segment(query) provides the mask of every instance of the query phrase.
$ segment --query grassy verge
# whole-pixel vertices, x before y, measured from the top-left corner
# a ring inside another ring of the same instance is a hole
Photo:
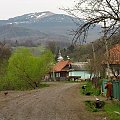
[[[17,91],[18,90],[22,91],[31,90],[33,89],[30,85],[25,82],[27,81],[22,81],[22,83],[19,79],[16,83],[9,81],[8,81],[5,79],[0,79],[0,91],[12,90]],[[38,89],[46,87],[49,87],[50,85],[46,83],[41,82],[38,87],[35,88]]]
[[[100,109],[96,108],[95,103],[95,101],[85,101],[85,104],[88,111],[95,112],[99,112],[100,114],[101,115],[106,116],[107,120],[120,120],[120,101],[116,101],[112,100],[114,101],[105,101],[107,102],[102,101],[105,103],[103,107],[101,108],[103,109]],[[90,92],[91,94],[89,95],[97,95],[95,96],[100,95],[100,93],[99,89],[97,89],[93,86],[91,82],[87,82],[83,84],[86,85],[85,89],[83,90],[82,88],[80,89],[82,93],[86,94],[86,93]]]
[[[103,100],[102,103],[103,101],[103,107],[99,108],[96,108],[95,103],[95,101],[85,101],[85,104],[88,111],[93,112],[98,112],[101,114],[99,115],[106,116],[107,120],[120,120],[120,102],[114,102],[116,101],[110,102],[106,102],[106,104]]]
[[[91,101],[87,100],[89,101],[85,101],[85,105],[86,105],[88,111],[95,112],[103,111],[103,110],[105,103],[104,101],[99,101],[100,105],[101,106],[97,107],[96,102],[97,101]]]
[[[82,86],[81,88],[81,92],[86,95],[93,95],[97,96],[100,95],[100,89],[96,89],[92,84],[91,82],[85,82],[84,86],[85,85],[86,85],[85,89],[82,89]]]
[[[72,80],[68,81],[68,80],[63,81],[66,83],[80,83],[80,81],[76,81]]]
[[[41,83],[39,87],[40,88],[49,87],[50,85],[45,83]]]
[[[104,108],[105,112],[108,114],[109,118],[109,120],[120,120],[120,101],[118,102],[114,101],[110,103],[106,103],[105,107]]]

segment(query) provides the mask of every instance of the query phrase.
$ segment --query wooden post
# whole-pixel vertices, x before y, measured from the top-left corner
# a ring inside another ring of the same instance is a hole
[[[93,42],[91,42],[92,44],[93,57],[93,61],[94,71],[95,76],[97,74],[96,67],[95,63],[96,61],[95,51]]]
[[[107,68],[108,76],[108,80],[110,80],[110,71],[109,58],[109,53],[108,46],[107,35],[107,31],[106,27],[107,29],[106,25],[106,21],[104,19],[104,28],[103,26],[104,30],[104,38],[106,51],[107,64]]]

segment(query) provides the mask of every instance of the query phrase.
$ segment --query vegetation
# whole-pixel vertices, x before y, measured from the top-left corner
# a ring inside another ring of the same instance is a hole
[[[49,72],[50,68],[51,68],[54,61],[54,57],[52,53],[50,51],[46,51],[39,56],[35,56],[30,50],[31,49],[25,48],[18,48],[11,56],[8,62],[7,74],[5,78],[4,77],[4,82],[1,80],[2,83],[0,88],[1,90],[6,89],[34,89],[41,86],[40,85],[41,81],[45,74]]]
[[[0,42],[0,79],[3,79],[6,74],[7,67],[8,63],[8,60],[11,54],[11,50],[9,46],[4,42]]]
[[[120,103],[115,101],[113,102],[109,102],[109,103],[102,101],[101,100],[102,106],[101,108],[96,108],[96,102],[95,101],[91,101],[87,100],[89,101],[85,101],[85,105],[86,105],[88,111],[95,112],[102,112],[99,114],[103,115],[101,114],[105,115],[104,114],[106,115],[107,112],[107,116],[106,117],[110,120],[119,120],[120,118]]]
[[[92,101],[88,100],[84,102],[86,103],[85,104],[86,106],[88,111],[95,112],[100,112],[100,114],[104,116],[104,115],[110,120],[114,120],[112,119],[117,120],[119,120],[120,118],[120,102],[118,101],[113,101],[109,102],[111,101],[107,102],[108,101],[104,102],[105,101],[98,101],[99,102],[100,102],[101,106],[100,104],[100,108],[96,107],[96,105],[97,101]],[[85,93],[85,94],[89,92],[93,95],[100,95],[97,93],[99,93],[98,89],[95,89],[89,81],[88,83],[84,84],[86,85],[84,93]],[[107,117],[106,115],[107,112]]]
[[[105,112],[107,112],[108,116],[109,116],[109,120],[119,120],[120,118],[120,103],[118,102],[112,101],[114,102],[108,103],[107,102],[104,108]]]
[[[5,81],[4,76],[5,78],[6,74],[8,64],[8,60],[11,54],[11,50],[9,46],[8,47],[6,43],[5,42],[5,41],[1,42],[0,43],[0,86],[3,86],[3,84]]]
[[[92,112],[96,112],[103,111],[103,106],[104,108],[105,102],[104,101],[100,101],[101,107],[99,108],[96,107],[96,101],[91,101],[87,100],[89,101],[85,101],[85,105],[86,105],[88,110]]]
[[[85,85],[85,89],[83,89],[81,88],[82,93],[86,95],[93,95],[97,96],[100,95],[100,89],[96,88],[95,88],[94,84],[93,86],[91,82],[87,82]]]
[[[75,46],[76,45],[71,45],[67,48],[65,50],[65,48],[61,51],[64,58],[67,56],[69,56],[71,60],[77,62],[75,61],[80,62],[89,62],[88,66],[85,68],[90,71],[91,74],[96,72],[97,76],[100,72],[102,78],[106,77],[105,76],[105,66],[102,65],[102,61],[107,59],[106,58],[105,54],[106,52],[105,43],[103,39],[99,39],[95,41],[94,40],[93,46],[94,44],[94,48],[95,58],[96,60],[93,59],[93,53],[92,44],[90,43],[85,44],[81,45],[79,44]],[[120,37],[119,35],[115,35],[109,39],[108,43],[108,47],[109,49],[113,47],[114,45],[119,44],[120,44]]]

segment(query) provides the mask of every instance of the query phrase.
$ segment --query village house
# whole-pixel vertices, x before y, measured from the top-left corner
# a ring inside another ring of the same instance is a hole
[[[120,44],[116,44],[116,45],[112,47],[109,51],[109,58],[108,62],[110,66],[110,70],[108,71],[110,71],[110,75],[112,78],[112,76],[116,77],[120,77]],[[106,76],[108,76],[108,72],[107,63],[104,59],[103,64],[106,69]]]
[[[50,73],[50,78],[55,81],[65,80],[69,80],[73,79],[75,80],[80,78],[81,79],[86,79],[90,78],[90,74],[88,70],[86,70],[86,64],[87,66],[88,62],[71,62],[70,58],[68,56],[68,60],[63,60],[63,57],[61,55],[60,50],[58,56],[57,62],[58,61],[54,66],[51,72]]]
[[[55,64],[54,68],[53,66],[53,71],[51,73],[52,78],[56,81],[62,80],[66,80],[69,74],[69,72],[71,65],[71,61],[69,60],[63,61],[65,60],[62,60]]]
[[[72,77],[70,78],[75,77],[79,79],[79,78],[83,80],[91,78],[90,77],[90,71],[87,70],[87,68],[88,62],[74,62],[70,64],[72,65],[71,66],[72,70],[71,68],[69,72],[69,77]]]
[[[65,60],[67,61],[63,60],[63,56],[62,58],[60,50],[59,51],[57,61],[57,62],[53,67],[52,71],[50,73],[50,79],[54,80],[55,81],[66,80],[67,76],[69,75],[69,71],[71,63],[71,61],[69,60]]]

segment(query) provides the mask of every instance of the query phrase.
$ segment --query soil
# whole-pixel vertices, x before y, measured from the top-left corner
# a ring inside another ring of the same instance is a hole
[[[106,119],[105,117],[100,115],[99,113],[95,113],[87,111],[84,102],[86,100],[91,100],[91,99],[95,100],[95,98],[93,97],[80,95],[80,83],[69,83],[53,82],[55,83],[50,82],[50,87],[48,87],[40,89],[28,91],[7,91],[8,93],[7,95],[3,94],[6,92],[0,92],[0,120],[102,120]]]

